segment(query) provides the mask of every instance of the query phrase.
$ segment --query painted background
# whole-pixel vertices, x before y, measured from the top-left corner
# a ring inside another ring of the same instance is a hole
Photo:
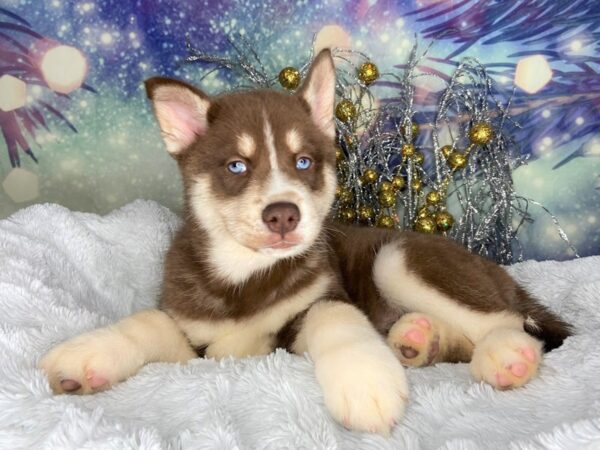
[[[511,91],[516,63],[532,54],[543,55],[552,71],[552,79],[534,95],[517,88],[514,102],[524,129],[519,135],[522,152],[530,155],[530,163],[514,172],[517,191],[546,205],[558,218],[581,255],[600,254],[600,77],[597,70],[600,59],[600,2],[593,0],[555,1],[429,0],[409,1],[371,0],[272,1],[226,0],[213,1],[153,0],[121,1],[3,0],[0,6],[0,76],[7,74],[26,81],[22,105],[13,111],[30,112],[20,116],[17,131],[1,104],[7,109],[19,104],[20,84],[11,78],[0,79],[0,119],[4,140],[0,139],[0,218],[36,202],[55,202],[76,210],[104,213],[138,198],[153,199],[178,212],[181,192],[176,166],[164,150],[142,88],[143,79],[160,74],[194,81],[211,94],[230,87],[228,75],[197,66],[183,66],[186,33],[195,47],[226,56],[232,49],[226,36],[243,36],[256,44],[267,67],[276,75],[282,67],[301,65],[309,55],[314,36],[326,26],[337,25],[344,31],[336,39],[368,54],[384,73],[405,62],[416,37],[421,43],[437,40],[429,56],[456,61],[470,55],[489,65],[500,88]],[[565,259],[574,257],[559,236],[549,216],[541,213],[521,234],[526,258]],[[62,43],[80,50],[88,71],[52,60],[46,74],[40,67],[48,50]],[[60,96],[55,90],[70,90],[73,86],[48,87],[53,65],[72,75],[68,81],[82,86]],[[18,149],[20,169],[15,159],[8,156],[10,146]],[[450,73],[452,66],[442,63],[437,69]],[[29,54],[24,62],[16,42]],[[23,150],[29,148],[37,163]],[[435,92],[436,85],[421,86]]]

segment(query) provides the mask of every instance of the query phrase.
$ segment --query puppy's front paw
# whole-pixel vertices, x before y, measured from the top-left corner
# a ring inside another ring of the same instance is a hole
[[[524,332],[519,330],[501,329],[490,332],[482,341],[477,343],[474,350],[470,367],[473,375],[477,380],[483,380],[498,389],[504,390],[519,387],[523,385],[536,375],[541,359],[542,343]]]
[[[113,328],[103,328],[73,338],[55,347],[44,356],[39,363],[39,367],[46,372],[52,391],[56,394],[89,394],[104,390],[134,374],[144,363],[144,358],[141,351],[135,343]]]
[[[323,389],[326,406],[334,418],[348,428],[359,431],[375,432],[386,435],[403,414],[408,397],[408,389],[404,369],[389,348],[381,341],[358,343],[330,351],[320,359],[316,367],[316,375]]]

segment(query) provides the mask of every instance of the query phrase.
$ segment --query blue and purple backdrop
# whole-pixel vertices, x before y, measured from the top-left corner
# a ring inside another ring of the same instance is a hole
[[[512,112],[524,126],[517,136],[522,151],[530,156],[529,164],[514,171],[517,193],[540,201],[557,216],[580,255],[600,254],[600,20],[600,3],[595,0],[558,1],[554,0],[435,0],[403,1],[381,0],[258,1],[246,0],[142,0],[132,1],[110,0],[3,0],[0,6],[0,152],[0,218],[21,208],[37,202],[56,202],[76,210],[104,213],[138,198],[154,199],[176,211],[181,207],[181,192],[176,166],[164,150],[143,90],[143,80],[157,74],[177,77],[198,83],[206,92],[215,93],[231,87],[229,74],[184,64],[186,35],[196,48],[224,56],[233,52],[227,36],[242,36],[254,44],[267,68],[276,75],[282,67],[301,65],[309,56],[314,36],[367,53],[384,73],[405,62],[416,38],[423,43],[436,41],[429,55],[439,59],[439,70],[452,71],[452,63],[470,55],[488,66],[499,88],[512,91],[517,64],[535,55],[534,64],[517,83]],[[520,236],[527,258],[562,259],[573,257],[547,214],[537,211],[535,222],[525,228]],[[420,88],[436,93],[436,83],[424,83]]]

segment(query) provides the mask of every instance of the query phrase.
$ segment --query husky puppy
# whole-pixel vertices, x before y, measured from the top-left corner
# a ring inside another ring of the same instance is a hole
[[[335,71],[330,51],[324,50],[316,57],[301,88],[293,95],[271,91],[247,91],[212,97],[181,81],[153,77],[145,83],[166,147],[177,162],[183,178],[185,197],[185,222],[173,242],[165,261],[163,289],[158,309],[139,312],[111,326],[78,336],[53,348],[40,362],[55,393],[88,394],[103,390],[134,375],[144,364],[157,361],[184,362],[201,355],[214,358],[268,354],[278,347],[310,355],[331,416],[350,429],[387,434],[403,413],[409,394],[403,366],[422,366],[443,362],[469,362],[473,376],[499,389],[518,388],[537,374],[543,352],[559,346],[570,333],[569,326],[529,296],[502,268],[442,237],[389,230],[344,226],[328,221],[336,187],[334,102],[335,98]]]

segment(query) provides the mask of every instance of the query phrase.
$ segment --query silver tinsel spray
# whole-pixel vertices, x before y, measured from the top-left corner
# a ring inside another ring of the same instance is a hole
[[[504,264],[522,260],[522,250],[517,234],[522,225],[533,220],[529,213],[530,204],[540,207],[550,215],[559,235],[577,256],[576,251],[555,216],[539,203],[515,194],[511,172],[525,162],[507,129],[520,126],[509,115],[510,100],[505,106],[494,96],[493,83],[482,64],[470,57],[462,61],[450,77],[421,66],[429,47],[420,54],[415,44],[406,63],[398,67],[400,72],[380,74],[376,65],[363,53],[349,50],[333,50],[337,70],[336,103],[338,178],[334,216],[339,220],[375,226],[442,234],[459,242],[472,251]],[[188,42],[187,63],[213,64],[214,70],[225,69],[240,79],[235,88],[273,88],[279,85],[292,92],[305,75],[313,55],[299,68],[286,67],[277,74],[268,72],[253,46],[242,38],[231,42],[233,56],[228,58],[212,55],[196,49]],[[419,111],[415,111],[416,80],[421,77],[435,77],[446,84],[437,102],[419,104]],[[386,88],[391,94],[386,99],[377,99],[372,92],[373,81],[375,86]]]

